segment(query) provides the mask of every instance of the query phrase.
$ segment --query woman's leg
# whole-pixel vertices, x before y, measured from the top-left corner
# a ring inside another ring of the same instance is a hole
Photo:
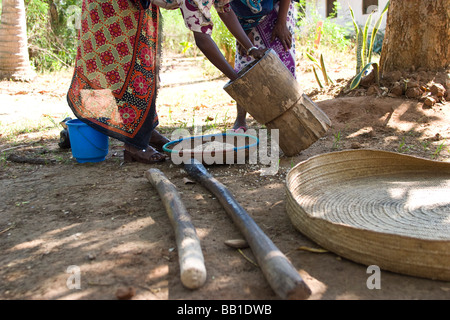
[[[238,104],[236,105],[237,109],[237,115],[233,126],[233,130],[236,130],[241,129],[245,132],[247,129],[246,117],[247,113],[244,108],[243,108]]]
[[[156,129],[152,131],[152,133],[151,137],[149,141],[149,145],[155,149],[160,152],[163,152],[163,146],[170,141],[169,139],[162,135],[161,135]]]

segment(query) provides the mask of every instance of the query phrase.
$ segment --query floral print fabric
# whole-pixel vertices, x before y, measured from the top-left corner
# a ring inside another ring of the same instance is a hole
[[[218,13],[230,12],[231,8],[229,4],[230,0],[151,0],[152,4],[156,5],[162,8],[171,10],[180,8],[186,27],[192,31],[197,32],[205,33],[210,35],[212,33],[213,25],[210,11],[213,6]]]
[[[144,10],[141,1],[119,0],[83,0],[82,6],[81,27],[74,75],[67,96],[68,103],[75,115],[80,119],[101,132],[142,149],[146,148],[152,131],[159,124],[155,108],[155,103],[158,75],[159,25],[159,9],[153,5]]]
[[[257,26],[250,30],[253,33],[254,45],[260,48],[271,48],[277,53],[280,59],[293,75],[294,77],[296,76],[295,53],[295,21],[296,13],[295,6],[291,1],[287,17],[287,26],[292,35],[292,45],[289,51],[285,51],[280,41],[276,39],[271,43],[271,36],[278,14],[279,4],[275,3],[274,10],[262,18]],[[242,55],[236,49],[235,64],[235,70],[238,72],[254,61],[253,57]]]

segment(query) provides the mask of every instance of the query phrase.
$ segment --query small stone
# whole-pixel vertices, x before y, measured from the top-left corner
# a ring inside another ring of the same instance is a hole
[[[418,88],[420,86],[419,82],[414,80],[410,80],[407,84],[407,87],[410,88]]]
[[[393,96],[399,97],[403,95],[403,89],[401,85],[400,84],[396,84],[391,90],[390,94],[395,95]]]
[[[431,93],[436,96],[440,98],[445,96],[446,91],[443,85],[438,83],[434,83],[430,88]]]
[[[366,76],[361,79],[360,84],[361,86],[366,88],[371,86],[372,84],[375,80],[374,72],[371,72]]]
[[[419,87],[415,87],[411,88],[408,88],[405,93],[405,95],[407,98],[414,99],[419,98],[422,94],[422,92]]]
[[[389,81],[393,82],[398,81],[402,78],[402,73],[399,71],[393,71],[388,73],[383,77]]]
[[[227,240],[223,242],[228,246],[232,248],[238,249],[242,249],[247,248],[249,247],[248,243],[243,239],[229,239],[231,240]]]
[[[118,300],[128,300],[132,298],[135,294],[135,289],[132,287],[122,287],[118,289],[115,294]]]
[[[376,96],[381,95],[381,91],[378,86],[374,85],[373,85],[369,87],[367,91],[367,95],[378,95]]]
[[[94,254],[90,253],[88,254],[87,254],[86,258],[89,260],[95,260],[96,258],[96,256]]]
[[[436,101],[434,98],[429,96],[430,97],[426,97],[424,101],[424,107],[429,108],[430,108],[435,105]]]
[[[184,184],[194,184],[195,182],[185,177],[183,179]]]
[[[438,133],[436,133],[436,135],[429,139],[432,141],[438,141],[442,140],[442,136]]]

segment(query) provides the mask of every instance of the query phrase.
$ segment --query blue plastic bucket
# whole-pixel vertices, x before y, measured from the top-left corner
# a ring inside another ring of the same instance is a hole
[[[92,162],[100,162],[104,160],[109,150],[109,140],[108,136],[94,129],[85,123],[78,119],[73,119],[66,122],[68,129],[72,155],[79,163]]]

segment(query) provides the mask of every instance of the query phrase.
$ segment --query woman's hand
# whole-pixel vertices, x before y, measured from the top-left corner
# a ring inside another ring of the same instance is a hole
[[[266,48],[259,48],[251,50],[250,54],[253,58],[257,59],[261,59],[264,55],[268,49]]]
[[[286,23],[282,23],[282,22],[278,23],[278,20],[274,28],[273,33],[272,31],[271,41],[274,41],[276,37],[277,38],[279,39],[285,50],[286,51],[287,51],[291,48],[292,44],[292,35],[287,26]]]
[[[250,55],[256,59],[260,59],[264,54],[267,49],[253,49],[249,51],[251,52],[246,51],[254,46],[253,41],[253,32],[247,35],[239,23],[234,11],[231,10],[227,12],[218,13],[219,16],[232,35],[236,38],[237,42],[240,44],[241,48],[237,47],[240,53],[244,50],[243,55]]]
[[[271,41],[273,41],[278,37],[286,52],[290,49],[292,45],[292,35],[287,26],[287,18],[291,0],[280,0],[279,5],[279,9],[276,23],[272,32]]]
[[[237,43],[237,49],[240,55],[245,56],[251,56],[256,59],[259,59],[263,57],[265,53],[268,49],[264,48],[251,47],[254,49],[251,49],[249,53],[247,53],[247,51],[241,44]],[[252,41],[253,43],[253,34],[251,33],[250,32],[249,37]]]

